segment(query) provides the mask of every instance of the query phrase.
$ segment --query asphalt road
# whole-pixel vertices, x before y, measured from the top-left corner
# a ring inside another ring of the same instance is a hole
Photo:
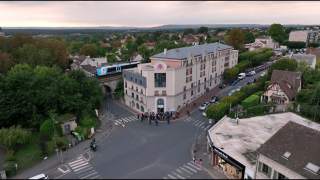
[[[59,178],[68,179],[101,178],[108,178],[123,179],[127,178],[138,179],[183,178],[208,179],[212,178],[204,171],[198,169],[192,162],[191,155],[192,147],[195,142],[198,135],[206,131],[210,126],[203,116],[201,111],[197,110],[193,111],[190,118],[185,118],[170,124],[160,123],[158,127],[155,124],[149,125],[148,122],[141,122],[136,119],[135,115],[121,104],[115,102],[108,96],[104,105],[104,113],[112,114],[112,119],[103,119],[115,123],[121,121],[125,126],[118,124],[107,138],[103,138],[98,141],[98,151],[88,153],[89,161],[81,156],[84,152],[74,154],[70,161],[65,162],[64,167],[69,170],[65,173],[58,172],[56,167],[50,171],[49,177],[55,179]],[[228,86],[219,92],[219,97],[228,95],[231,90],[244,86],[252,78],[257,78],[263,72],[261,72],[252,77],[247,77],[234,86]]]

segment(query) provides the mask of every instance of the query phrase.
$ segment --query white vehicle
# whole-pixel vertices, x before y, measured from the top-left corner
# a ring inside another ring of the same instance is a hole
[[[204,111],[206,109],[207,105],[208,104],[204,103],[200,105],[199,110]]]
[[[206,112],[204,112],[201,114],[205,117],[207,117],[207,116]]]
[[[247,74],[250,76],[252,76],[256,74],[256,72],[255,71],[251,71]]]
[[[49,179],[48,176],[49,175],[46,175],[42,173],[43,174],[39,174],[35,176],[28,178],[31,179]]]
[[[246,75],[245,73],[241,73],[238,75],[238,79],[242,80],[243,79],[247,76]]]

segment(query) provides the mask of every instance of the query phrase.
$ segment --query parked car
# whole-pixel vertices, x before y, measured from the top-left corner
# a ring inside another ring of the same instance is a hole
[[[206,109],[207,105],[208,104],[204,103],[200,105],[199,110],[204,111]]]
[[[49,179],[48,176],[48,175],[41,173],[43,174],[39,174],[35,176],[28,178],[31,179]]]
[[[210,103],[214,103],[218,101],[218,97],[217,96],[213,96],[210,100]]]
[[[231,86],[235,86],[240,80],[241,79],[237,79],[231,83]]]
[[[246,77],[246,73],[241,73],[238,75],[238,79],[242,80],[243,79]]]
[[[251,72],[247,73],[247,76],[252,76],[256,74],[256,72],[254,71],[249,71]]]

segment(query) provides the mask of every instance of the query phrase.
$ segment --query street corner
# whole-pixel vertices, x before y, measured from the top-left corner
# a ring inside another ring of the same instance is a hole
[[[50,172],[48,172],[48,176],[52,179],[59,179],[66,175],[67,173],[68,175],[71,171],[71,170],[67,165],[63,164],[64,165],[61,165],[57,168]]]

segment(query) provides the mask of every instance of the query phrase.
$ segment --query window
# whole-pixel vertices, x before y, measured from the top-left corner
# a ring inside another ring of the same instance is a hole
[[[261,172],[267,176],[271,178],[271,173],[272,169],[267,165],[261,162],[259,162],[259,166],[258,167],[260,172]]]
[[[162,96],[166,96],[166,91],[164,89],[162,92]]]
[[[160,92],[156,91],[154,92],[155,96],[158,96],[160,94],[158,93]]]
[[[132,91],[131,97],[134,98],[134,93]]]
[[[127,91],[128,90],[125,91],[126,95],[128,94]]]
[[[125,81],[125,88],[127,88],[127,81]]]
[[[191,90],[191,96],[193,96],[193,90]]]
[[[139,100],[139,96],[137,94],[136,96],[136,100]]]
[[[144,112],[144,107],[142,105],[140,108],[141,112]]]
[[[143,94],[143,90],[141,88],[140,93]]]
[[[184,93],[183,98],[185,101],[186,97],[186,94]]]
[[[282,175],[284,174],[278,173],[278,179],[287,179],[286,176]]]
[[[136,108],[139,109],[139,107],[140,107],[138,103],[136,103]]]
[[[154,76],[155,87],[166,87],[166,73],[155,73]]]
[[[183,91],[186,91],[186,86],[184,86]]]

